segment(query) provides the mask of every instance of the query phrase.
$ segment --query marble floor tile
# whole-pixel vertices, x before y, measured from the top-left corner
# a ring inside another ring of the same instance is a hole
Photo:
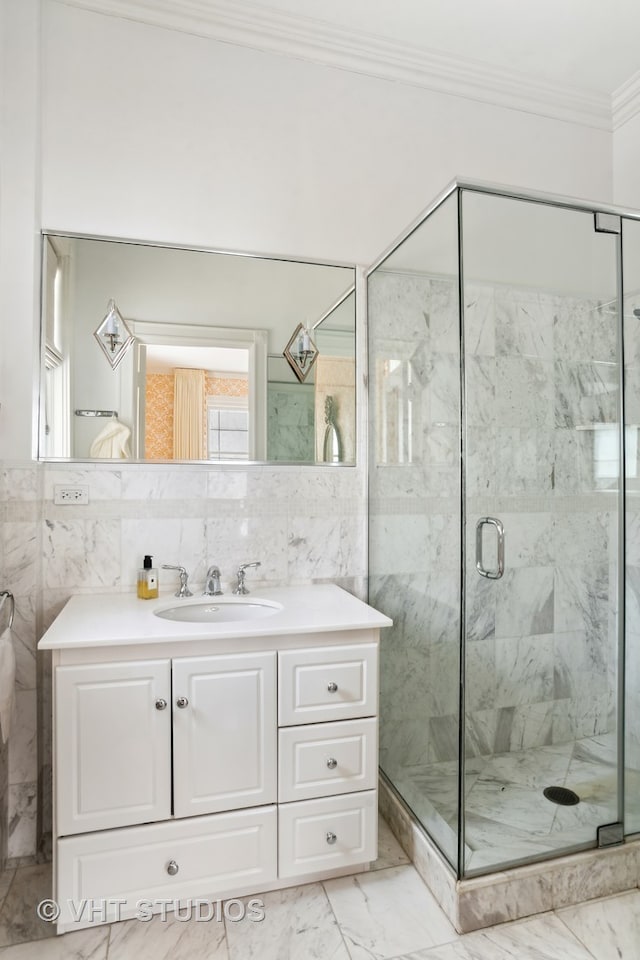
[[[378,816],[378,858],[371,865],[371,870],[378,870],[410,863],[410,859],[404,851],[392,832],[390,828],[382,816]]]
[[[189,912],[186,907],[179,915],[186,919],[177,919],[170,913],[164,918],[158,914],[149,921],[134,919],[112,924],[110,928],[109,950],[108,954],[109,960],[229,960],[223,920],[197,921],[193,912],[188,920]]]
[[[640,891],[636,890],[625,894],[586,903],[578,906],[565,908],[556,912],[559,918],[589,950],[596,960],[636,960],[640,954]]]
[[[350,960],[348,951],[324,890],[321,884],[315,883],[258,895],[264,904],[264,919],[258,922],[247,920],[226,923],[229,960]]]
[[[106,960],[109,937],[109,926],[102,927],[74,932],[44,940],[39,940],[35,946],[33,942],[27,942],[0,948],[0,959],[5,960],[51,960]]]
[[[36,913],[36,906],[42,899],[51,897],[52,883],[51,864],[43,864],[18,869],[0,910],[0,947],[25,941],[41,940],[55,935],[55,929],[53,925],[39,919]]]
[[[332,908],[347,944],[352,960],[382,960],[456,940],[458,935],[428,889],[412,866],[402,866],[382,871],[326,881],[324,885]]]
[[[506,924],[461,936],[459,940],[453,943],[397,958],[397,960],[593,960],[591,953],[572,935],[553,914],[545,914],[539,918]]]

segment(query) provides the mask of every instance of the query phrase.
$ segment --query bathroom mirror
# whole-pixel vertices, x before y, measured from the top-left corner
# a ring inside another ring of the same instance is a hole
[[[241,255],[128,241],[43,233],[42,357],[39,414],[39,458],[46,460],[122,460],[168,462],[355,463],[355,272],[352,267]],[[318,354],[309,375],[301,383],[284,357],[285,348],[300,323],[312,336]],[[340,444],[327,447],[325,413],[328,397]]]

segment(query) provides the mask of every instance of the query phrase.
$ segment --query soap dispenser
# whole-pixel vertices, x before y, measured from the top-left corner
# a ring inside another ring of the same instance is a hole
[[[158,571],[152,567],[152,555],[145,555],[142,568],[138,570],[137,585],[137,596],[141,599],[154,599],[158,597],[159,590],[158,585]]]

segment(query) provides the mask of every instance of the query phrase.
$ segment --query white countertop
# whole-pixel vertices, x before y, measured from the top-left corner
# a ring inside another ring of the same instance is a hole
[[[166,593],[154,600],[141,600],[130,594],[75,595],[71,598],[38,644],[38,649],[49,650],[171,642],[176,640],[229,639],[237,637],[263,637],[350,630],[375,629],[392,625],[390,619],[335,584],[273,588],[255,591],[244,597],[233,598],[227,595],[221,599],[252,602],[262,599],[281,603],[283,609],[261,619],[219,623],[194,623],[166,620],[154,615],[154,609],[200,601],[216,601],[215,597],[194,597],[190,600],[180,600]]]

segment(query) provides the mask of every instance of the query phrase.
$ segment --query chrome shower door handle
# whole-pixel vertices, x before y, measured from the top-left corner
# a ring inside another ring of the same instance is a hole
[[[503,576],[505,555],[504,544],[504,528],[502,523],[499,519],[492,517],[483,517],[478,520],[476,526],[476,568],[478,573],[485,578],[494,579],[499,579]],[[483,528],[485,524],[495,527],[497,534],[497,570],[487,570],[483,564]]]

